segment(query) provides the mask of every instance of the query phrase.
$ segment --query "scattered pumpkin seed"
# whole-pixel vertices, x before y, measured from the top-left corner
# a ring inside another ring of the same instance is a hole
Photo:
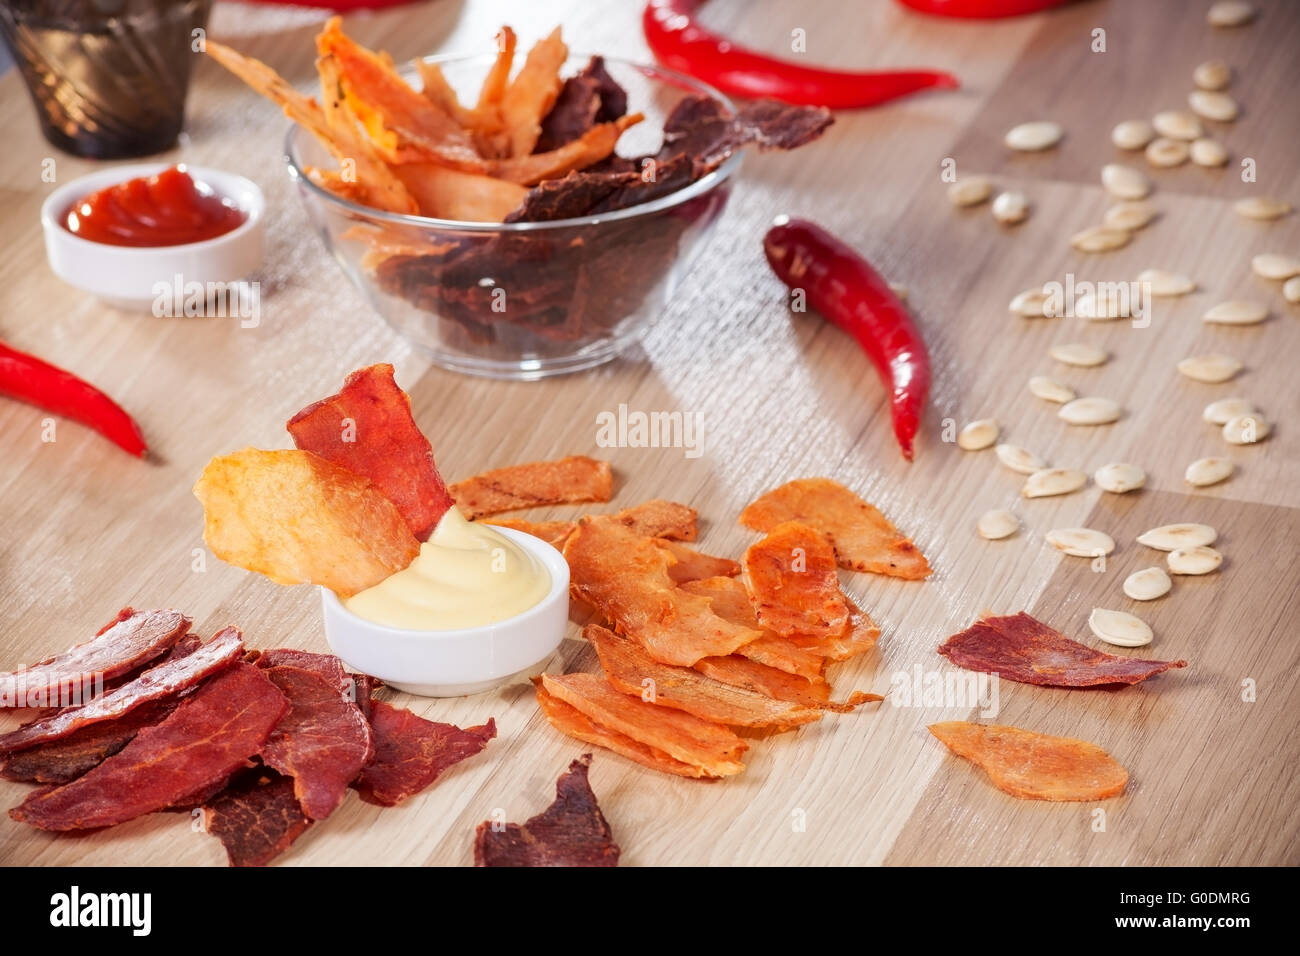
[[[1103,365],[1108,359],[1109,355],[1105,350],[1086,343],[1063,343],[1049,347],[1049,353],[1050,357],[1065,364],[1080,367],[1093,367]]]
[[[1035,318],[1048,317],[1045,307],[1050,296],[1040,288],[1026,290],[1017,294],[1011,301],[1009,305],[1010,311],[1018,315],[1029,318]]]
[[[1145,601],[1158,599],[1171,591],[1172,583],[1167,573],[1157,565],[1133,572],[1123,582],[1123,592],[1133,600]]]
[[[1063,129],[1059,124],[1049,121],[1036,121],[1019,124],[1006,133],[1004,140],[1006,146],[1019,151],[1041,151],[1055,146],[1063,136]]]
[[[1218,304],[1204,313],[1203,320],[1208,323],[1238,325],[1258,324],[1267,318],[1268,310],[1264,304],[1248,300],[1230,300]]]
[[[1285,280],[1300,274],[1300,258],[1288,255],[1276,253],[1264,253],[1252,257],[1252,270],[1258,275],[1265,278],[1277,280]]]
[[[996,442],[999,432],[999,427],[995,419],[981,419],[970,422],[962,428],[957,437],[957,443],[960,448],[968,451],[981,450],[990,446]]]
[[[1169,139],[1190,141],[1200,137],[1203,133],[1203,127],[1199,118],[1189,110],[1166,110],[1158,113],[1153,117],[1152,124],[1158,135]]]
[[[1117,163],[1110,163],[1103,166],[1101,172],[1101,180],[1105,189],[1117,198],[1135,200],[1145,198],[1151,191],[1151,183],[1149,178],[1137,168]]]
[[[1189,105],[1196,114],[1206,119],[1219,122],[1232,122],[1239,116],[1239,107],[1236,101],[1227,93],[1197,89],[1192,91],[1188,97]]]
[[[1245,445],[1257,443],[1267,438],[1271,432],[1271,426],[1267,419],[1257,413],[1235,416],[1224,424],[1222,431],[1223,439],[1233,445]]]
[[[1300,276],[1296,276],[1286,281],[1282,290],[1284,298],[1290,303],[1300,303]]]
[[[1237,213],[1247,218],[1265,221],[1277,219],[1291,212],[1292,208],[1290,203],[1270,197],[1257,197],[1253,196],[1234,202],[1234,208]]]
[[[1169,271],[1158,269],[1147,269],[1138,274],[1137,280],[1146,286],[1152,296],[1167,297],[1179,296],[1190,293],[1196,289],[1196,283],[1190,277]]]
[[[1156,135],[1150,123],[1143,120],[1127,120],[1119,123],[1112,130],[1111,137],[1113,144],[1120,149],[1129,150],[1138,150],[1146,146]]]
[[[993,183],[988,177],[976,175],[962,178],[950,185],[947,191],[948,198],[955,206],[966,207],[980,204],[989,198],[993,190]]]
[[[1234,468],[1233,463],[1227,459],[1214,457],[1205,457],[1197,460],[1189,464],[1185,471],[1185,482],[1195,487],[1204,487],[1213,485],[1226,480],[1232,475]]]
[[[1004,224],[1016,224],[1025,220],[1029,212],[1029,200],[1023,193],[1016,191],[1007,191],[997,196],[992,205],[992,213],[995,219]]]
[[[1132,231],[1147,226],[1155,217],[1158,209],[1148,200],[1140,199],[1120,202],[1108,207],[1103,215],[1103,225],[1110,228]]]
[[[1064,405],[1058,412],[1058,417],[1069,424],[1090,426],[1108,424],[1118,420],[1121,415],[1121,407],[1112,400],[1100,397],[1086,397],[1075,399]]]
[[[1058,550],[1068,555],[1083,557],[1099,557],[1110,554],[1115,549],[1115,542],[1109,535],[1093,529],[1083,528],[1062,528],[1050,530],[1045,536],[1048,543]]]
[[[1217,27],[1234,27],[1244,25],[1253,19],[1257,11],[1253,5],[1242,0],[1220,0],[1211,5],[1207,13],[1207,20],[1210,25]]]
[[[1071,239],[1071,244],[1079,251],[1092,253],[1109,251],[1123,247],[1130,241],[1131,235],[1130,231],[1102,226],[1094,226],[1076,233]]]
[[[1200,166],[1213,168],[1225,165],[1228,160],[1228,152],[1225,146],[1218,141],[1207,137],[1202,137],[1193,141],[1189,148],[1189,154],[1192,162]]]
[[[1160,137],[1153,141],[1146,147],[1144,155],[1150,165],[1160,168],[1171,168],[1181,165],[1186,162],[1190,155],[1190,147],[1188,143],[1182,140],[1165,137]]]
[[[1074,311],[1077,316],[1093,321],[1109,321],[1132,316],[1132,310],[1135,303],[1131,297],[1120,292],[1112,293],[1112,289],[1108,289],[1101,297],[1094,291],[1085,292],[1076,299]]]
[[[1145,484],[1146,474],[1140,467],[1129,463],[1110,463],[1098,469],[1093,476],[1096,484],[1105,491],[1112,493],[1120,494],[1141,488]]]
[[[1137,542],[1145,546],[1162,551],[1173,551],[1178,549],[1212,545],[1217,538],[1217,531],[1211,526],[1195,523],[1175,523],[1151,529],[1137,537]]]
[[[1207,545],[1176,549],[1168,554],[1166,560],[1170,572],[1174,574],[1187,575],[1201,575],[1213,572],[1221,566],[1223,558],[1221,553]]]
[[[1239,416],[1260,414],[1253,404],[1244,398],[1233,397],[1219,400],[1208,404],[1203,412],[1203,420],[1210,424],[1222,425]]]
[[[1209,384],[1215,384],[1227,381],[1232,378],[1243,368],[1243,364],[1233,357],[1218,353],[1212,353],[1203,355],[1189,357],[1179,362],[1177,366],[1179,372],[1190,379]]]
[[[977,522],[977,531],[980,536],[989,540],[1000,540],[1015,534],[1019,529],[1020,525],[1018,519],[1008,510],[990,510],[982,515]]]
[[[1194,69],[1193,77],[1195,85],[1206,90],[1217,91],[1226,88],[1230,83],[1232,72],[1230,66],[1221,60],[1210,60],[1200,64]]]
[[[1069,386],[1047,376],[1034,376],[1029,379],[1028,388],[1034,396],[1053,402],[1063,404],[1073,401],[1076,397],[1076,392]]]
[[[998,444],[994,450],[1001,464],[1013,471],[1024,474],[1032,474],[1047,467],[1047,463],[1037,455],[1022,447],[1009,444]]]
[[[1124,612],[1099,608],[1093,608],[1089,618],[1089,625],[1094,634],[1103,641],[1113,645],[1125,647],[1137,647],[1149,644],[1153,639],[1153,632],[1150,626],[1134,615]]]
[[[1049,468],[1035,472],[1028,477],[1021,491],[1022,497],[1031,498],[1064,495],[1078,490],[1086,485],[1087,475],[1081,471],[1065,468]]]

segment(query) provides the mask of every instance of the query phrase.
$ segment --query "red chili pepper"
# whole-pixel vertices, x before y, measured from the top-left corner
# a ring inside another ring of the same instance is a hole
[[[816,225],[805,220],[789,220],[772,227],[763,239],[766,256],[775,274],[792,289],[803,289],[808,303],[828,321],[854,337],[875,366],[890,390],[894,432],[906,460],[913,460],[913,439],[919,427],[931,380],[929,358],[923,341],[907,310],[882,277],[848,245]]]
[[[733,44],[726,38],[699,25],[691,15],[703,0],[649,0],[643,12],[643,29],[648,44],[657,59],[669,67],[704,81],[727,93],[749,98],[772,98],[796,105],[823,106],[835,109],[869,107],[927,88],[956,88],[960,85],[952,74],[932,71],[848,72],[817,69],[770,57]]]
[[[899,0],[903,5],[919,11],[935,15],[964,18],[991,19],[1024,15],[1063,5],[1072,0]]]
[[[96,430],[132,455],[141,456],[146,455],[147,447],[137,424],[123,409],[103,392],[72,374],[31,355],[15,350],[0,341],[0,393],[29,403],[84,424]]]

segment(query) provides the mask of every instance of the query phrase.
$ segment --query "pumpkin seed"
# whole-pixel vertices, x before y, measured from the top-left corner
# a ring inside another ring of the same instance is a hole
[[[1300,276],[1296,276],[1286,281],[1283,287],[1283,294],[1285,299],[1291,303],[1300,303]]]
[[[1210,25],[1217,27],[1234,27],[1244,25],[1254,18],[1256,11],[1253,5],[1242,0],[1221,0],[1211,5],[1207,13],[1207,20]]]
[[[1065,384],[1046,376],[1033,376],[1028,382],[1029,389],[1034,396],[1053,402],[1063,404],[1073,401],[1076,396],[1075,391]]]
[[[1228,152],[1225,146],[1216,140],[1205,137],[1193,141],[1189,148],[1189,154],[1192,162],[1203,167],[1218,167],[1226,164],[1228,160]]]
[[[1223,558],[1220,552],[1208,546],[1197,546],[1177,549],[1168,553],[1166,561],[1171,573],[1183,575],[1201,575],[1213,572],[1221,566]]]
[[[1123,247],[1130,241],[1131,233],[1126,230],[1118,229],[1102,226],[1094,226],[1075,234],[1071,239],[1071,244],[1079,251],[1092,253],[1109,251]]]
[[[997,196],[992,205],[992,213],[995,219],[1004,224],[1018,224],[1027,218],[1029,210],[1029,201],[1023,193],[1015,191],[1008,191]]]
[[[1239,107],[1236,101],[1229,95],[1223,92],[1202,90],[1198,89],[1191,92],[1188,97],[1189,105],[1194,112],[1203,118],[1219,122],[1233,122],[1239,114]]]
[[[1239,416],[1250,415],[1259,415],[1258,411],[1251,402],[1243,398],[1234,397],[1218,400],[1207,405],[1203,412],[1203,420],[1211,424],[1222,425]]]
[[[1234,464],[1226,458],[1207,457],[1195,461],[1188,465],[1185,472],[1185,482],[1195,487],[1201,487],[1210,486],[1226,480],[1233,474]]]
[[[962,428],[957,437],[957,443],[960,448],[970,451],[981,450],[994,444],[999,434],[999,427],[994,419],[982,419],[970,422]]]
[[[1150,179],[1138,169],[1118,163],[1110,163],[1103,166],[1101,172],[1101,181],[1105,189],[1117,198],[1134,200],[1141,199],[1149,195],[1151,188]]]
[[[907,287],[902,285],[891,282],[886,282],[890,289],[899,300],[905,303],[908,299],[909,291]]]
[[[1159,168],[1171,168],[1181,165],[1186,162],[1190,155],[1190,146],[1183,140],[1166,137],[1160,137],[1150,143],[1144,151],[1144,155],[1150,165]]]
[[[1145,546],[1162,551],[1173,551],[1178,549],[1212,545],[1217,538],[1217,531],[1211,526],[1195,523],[1176,523],[1151,529],[1137,537],[1137,542]]]
[[[1124,612],[1097,608],[1093,608],[1089,618],[1089,625],[1094,634],[1103,641],[1116,646],[1129,647],[1143,646],[1150,643],[1154,636],[1151,627],[1135,616]]]
[[[1258,275],[1265,278],[1277,280],[1285,280],[1300,274],[1300,258],[1276,253],[1266,253],[1257,255],[1252,258],[1252,270]]]
[[[1109,535],[1093,529],[1083,528],[1063,528],[1050,530],[1045,536],[1048,543],[1058,550],[1068,555],[1083,557],[1099,557],[1110,554],[1114,550],[1115,542]]]
[[[1110,321],[1115,319],[1131,317],[1134,303],[1132,299],[1121,292],[1108,289],[1099,297],[1096,291],[1088,291],[1078,296],[1074,309],[1076,316],[1095,321]]]
[[[1264,304],[1247,300],[1230,300],[1214,306],[1203,315],[1203,319],[1206,323],[1240,325],[1255,324],[1262,322],[1267,318],[1268,310]]]
[[[1086,485],[1087,477],[1082,471],[1064,468],[1049,468],[1035,472],[1028,477],[1021,491],[1022,497],[1031,498],[1064,495],[1078,490]]]
[[[989,540],[1000,540],[1015,534],[1019,528],[1019,521],[1011,512],[1004,510],[990,510],[982,515],[977,522],[977,531],[980,536]]]
[[[1058,412],[1058,417],[1069,424],[1080,425],[1097,425],[1108,424],[1118,420],[1121,415],[1121,408],[1117,403],[1109,399],[1100,397],[1086,397],[1075,399],[1064,405]]]
[[[1130,599],[1143,601],[1154,600],[1167,594],[1172,586],[1171,580],[1166,572],[1158,566],[1152,566],[1132,573],[1125,580],[1123,584],[1123,591]]]
[[[1137,466],[1127,463],[1110,463],[1099,468],[1094,475],[1094,482],[1105,491],[1118,494],[1126,493],[1142,487],[1145,483],[1146,476],[1144,470]]]
[[[1234,203],[1234,209],[1238,214],[1248,218],[1259,220],[1273,220],[1288,214],[1292,209],[1291,203],[1269,197],[1249,197]]]
[[[1065,364],[1080,367],[1094,367],[1104,364],[1109,357],[1106,351],[1090,344],[1080,343],[1063,343],[1049,347],[1049,353],[1050,357]]]
[[[1160,269],[1145,269],[1137,277],[1138,281],[1148,288],[1150,295],[1164,297],[1180,296],[1196,290],[1196,283],[1188,276]]]
[[[1267,420],[1257,413],[1235,416],[1224,424],[1222,431],[1223,439],[1231,444],[1238,445],[1253,444],[1264,440],[1271,432],[1271,425]]]
[[[1049,317],[1045,308],[1050,296],[1040,288],[1024,290],[1017,294],[1011,301],[1009,305],[1010,311],[1018,315],[1029,318]]]
[[[1110,228],[1126,230],[1130,231],[1142,228],[1149,224],[1156,215],[1157,211],[1153,203],[1146,200],[1132,200],[1118,203],[1107,208],[1103,216],[1103,225]]]
[[[955,206],[966,207],[980,204],[989,198],[993,190],[993,182],[986,176],[971,176],[962,178],[948,187],[947,194],[949,199]]]
[[[1193,77],[1195,85],[1203,89],[1213,91],[1222,90],[1229,85],[1231,78],[1231,69],[1229,65],[1219,60],[1210,60],[1200,64],[1194,69]]]
[[[1009,444],[998,444],[995,448],[995,452],[1001,464],[1013,471],[1024,474],[1032,474],[1047,467],[1047,463],[1037,455],[1022,447]]]
[[[1127,120],[1119,123],[1112,129],[1111,138],[1113,143],[1116,147],[1126,150],[1136,150],[1141,149],[1154,138],[1155,134],[1151,125],[1143,120]]]
[[[1158,113],[1153,117],[1152,125],[1159,136],[1170,139],[1190,141],[1200,137],[1203,133],[1203,127],[1199,118],[1193,113],[1187,110],[1166,110]]]
[[[1007,132],[1004,139],[1005,145],[1013,149],[1023,151],[1041,151],[1055,146],[1063,136],[1063,129],[1059,124],[1049,121],[1036,121],[1019,124]]]
[[[1234,377],[1243,367],[1241,362],[1230,356],[1217,353],[1188,357],[1178,363],[1177,368],[1181,374],[1196,381],[1213,384],[1224,382]]]

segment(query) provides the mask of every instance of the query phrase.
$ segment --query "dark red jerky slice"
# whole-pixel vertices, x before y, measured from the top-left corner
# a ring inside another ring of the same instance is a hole
[[[352,697],[368,723],[371,717],[374,691],[384,683],[380,680],[369,675],[358,673],[351,673],[347,676],[351,682],[350,688]]]
[[[556,783],[556,799],[547,809],[521,825],[508,822],[503,830],[494,830],[492,821],[485,821],[477,827],[475,839],[475,865],[482,867],[612,867],[618,864],[620,849],[589,785],[588,772],[592,756],[589,752],[573,762]]]
[[[626,115],[628,103],[627,93],[623,88],[607,71],[603,56],[593,56],[584,69],[582,75],[595,80],[598,85],[600,103],[600,107],[595,118],[598,123],[612,122]]]
[[[682,154],[692,157],[701,174],[715,168],[738,150],[754,144],[761,149],[794,149],[817,138],[834,122],[829,110],[791,105],[772,100],[759,100],[746,103],[733,115],[720,100],[703,96],[687,96],[677,103],[664,124],[664,142],[657,156],[663,161]]]
[[[143,728],[158,722],[175,708],[180,701],[174,698],[154,702],[135,709],[123,717],[87,726],[62,739],[13,754],[0,767],[0,776],[13,780],[46,784],[64,784],[79,777],[125,747]]]
[[[295,797],[293,780],[263,766],[238,773],[224,790],[207,802],[204,808],[206,830],[218,838],[226,850],[230,865],[234,867],[263,866],[287,849],[312,824]]]
[[[90,829],[114,825],[176,804],[226,779],[260,749],[290,705],[261,669],[239,662],[228,667],[190,694],[162,722],[143,728],[128,745],[84,775],[66,785],[30,795],[20,806],[9,811],[12,818],[46,830]]]
[[[607,71],[602,57],[593,56],[581,73],[567,79],[561,89],[552,108],[542,122],[542,131],[533,153],[548,152],[579,138],[597,123],[611,122],[625,115],[627,107],[627,94]]]
[[[59,702],[61,687],[65,696],[73,687],[91,691],[97,679],[105,682],[130,672],[159,657],[173,647],[189,629],[191,621],[177,610],[163,609],[138,612],[126,607],[90,640],[64,653],[11,673],[0,673],[0,707],[35,706],[44,707],[50,702]]]
[[[296,667],[313,672],[338,686],[341,691],[346,691],[350,685],[351,679],[339,658],[333,655],[288,648],[276,648],[263,651],[257,662],[259,666],[265,668],[284,666]]]
[[[94,723],[122,718],[136,708],[154,701],[171,697],[233,663],[244,651],[239,629],[228,627],[214,636],[213,640],[190,653],[171,655],[161,663],[147,670],[135,679],[85,705],[66,709],[51,717],[27,725],[14,732],[0,736],[0,753],[11,753],[58,740]]]
[[[374,755],[371,729],[358,707],[342,695],[337,681],[300,667],[277,666],[266,669],[266,673],[289,700],[290,709],[275,728],[261,752],[262,761],[270,767],[294,779],[294,792],[305,813],[313,820],[325,819],[342,802],[348,787]]]
[[[374,759],[362,772],[355,785],[365,801],[391,807],[428,787],[446,770],[457,763],[480,752],[496,734],[495,720],[490,719],[483,725],[462,729],[453,725],[429,721],[407,710],[377,700],[372,703],[371,724],[375,741]]]
[[[1121,657],[1098,651],[1072,640],[1024,611],[1015,615],[983,617],[967,629],[949,638],[937,651],[958,666],[971,670],[996,673],[1001,677],[1019,682],[1044,686],[1083,687],[1137,683],[1170,669],[1187,667],[1186,660],[1164,661]]]

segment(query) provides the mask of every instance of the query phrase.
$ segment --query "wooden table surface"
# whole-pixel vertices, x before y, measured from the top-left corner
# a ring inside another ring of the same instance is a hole
[[[1138,611],[1158,636],[1140,655],[1188,659],[1188,668],[1118,692],[1049,689],[1002,682],[997,722],[1096,741],[1131,771],[1127,794],[1099,805],[1013,800],[931,738],[928,722],[979,717],[969,708],[879,706],[754,743],[743,775],[717,784],[669,778],[598,750],[590,777],[629,864],[1272,864],[1300,862],[1297,809],[1298,712],[1300,311],[1248,266],[1257,252],[1300,253],[1300,215],[1262,224],[1235,215],[1232,200],[1267,193],[1298,203],[1300,7],[1268,1],[1251,27],[1212,30],[1199,2],[1094,2],[1002,23],[958,23],[918,16],[891,2],[713,0],[703,18],[752,45],[780,53],[797,27],[807,31],[808,58],[841,67],[948,66],[964,88],[841,116],[824,140],[790,155],[753,155],[706,252],[640,348],[597,371],[533,384],[475,380],[435,369],[375,316],[324,252],[286,178],[280,156],[284,117],[209,62],[197,68],[186,140],[174,156],[250,176],[265,190],[269,212],[260,327],[219,319],[161,319],[114,311],[56,280],[45,263],[38,221],[42,159],[53,155],[60,183],[94,167],[46,147],[16,75],[1,78],[0,206],[7,254],[0,261],[0,320],[5,340],[60,362],[102,386],[138,415],[156,456],[140,463],[71,422],[43,444],[40,410],[0,401],[1,666],[19,666],[84,639],[123,605],[182,607],[204,634],[236,622],[252,646],[326,649],[314,590],[282,587],[203,555],[201,511],[189,490],[208,457],[248,445],[286,447],[283,420],[364,363],[393,361],[449,481],[500,464],[585,452],[613,459],[618,506],[661,495],[699,508],[704,550],[737,556],[754,538],[735,517],[757,493],[797,476],[830,474],[864,494],[916,540],[936,570],[924,584],[844,572],[844,587],[883,628],[878,652],[831,672],[838,689],[888,690],[895,672],[947,670],[934,648],[985,610],[1030,612],[1088,644],[1092,606]],[[469,864],[474,826],[498,809],[520,822],[550,802],[556,777],[585,748],[546,724],[526,683],[462,700],[394,699],[434,719],[465,724],[496,717],[500,738],[402,808],[381,810],[352,797],[281,859],[291,864]],[[853,242],[892,280],[903,284],[933,352],[936,382],[914,465],[896,454],[881,385],[855,346],[813,315],[792,315],[761,254],[760,236],[778,212],[812,217]],[[1067,237],[1102,217],[1101,164],[1121,158],[1108,140],[1113,123],[1185,105],[1194,65],[1213,56],[1232,63],[1242,118],[1215,130],[1233,155],[1227,168],[1154,171],[1159,219],[1116,253],[1080,255]],[[402,59],[434,51],[485,49],[503,19],[529,43],[559,21],[573,47],[645,58],[636,4],[498,3],[441,0],[347,20],[348,31]],[[14,864],[223,864],[223,849],[181,815],[157,814],[87,837],[52,836],[0,817],[0,862]],[[1006,311],[1012,294],[1051,279],[1128,280],[1148,266],[1185,271],[1200,284],[1195,295],[1157,301],[1151,326],[1017,318]],[[1089,473],[1108,461],[1135,461],[1149,472],[1146,490],[1121,497],[1097,490],[1026,502],[991,450],[971,454],[944,440],[944,422],[996,417],[1007,440]],[[1219,529],[1224,568],[1204,578],[1178,578],[1169,596],[1141,607],[1121,595],[1123,577],[1162,558],[1134,542],[1141,530],[1171,521],[1204,521]],[[297,83],[308,84],[318,13],[218,5],[210,35],[268,60]],[[704,451],[596,448],[596,415],[618,407],[698,413],[704,425]],[[998,227],[986,207],[952,209],[939,174],[945,158],[1028,193],[1033,215],[1017,228]],[[1030,374],[1053,374],[1085,393],[1121,400],[1125,416],[1113,426],[1072,429],[1025,389]],[[1199,416],[1208,400],[1238,394],[1254,399],[1277,425],[1257,447],[1228,447]],[[1108,531],[1119,545],[1101,574],[1045,544],[1048,529],[1083,525]],[[1046,154],[1008,154],[1001,137],[1014,123],[1046,117],[1065,125],[1065,141]],[[1247,365],[1233,384],[1201,385],[1177,374],[1176,361],[1201,351],[1228,351]],[[1228,297],[1267,301],[1271,319],[1247,329],[1204,326],[1201,312]],[[1239,471],[1227,484],[1189,493],[1183,467],[1205,454],[1231,457]],[[1048,360],[1051,343],[1100,343],[1114,358],[1098,369],[1069,369]],[[1019,514],[1023,532],[999,543],[976,537],[975,518],[998,506]],[[594,657],[574,629],[549,669],[594,669]],[[0,803],[17,804],[28,788],[3,782]],[[1241,181],[1241,158],[1255,159],[1257,182]],[[1094,29],[1105,30],[1106,52],[1092,51]],[[573,507],[526,517],[577,515]]]

